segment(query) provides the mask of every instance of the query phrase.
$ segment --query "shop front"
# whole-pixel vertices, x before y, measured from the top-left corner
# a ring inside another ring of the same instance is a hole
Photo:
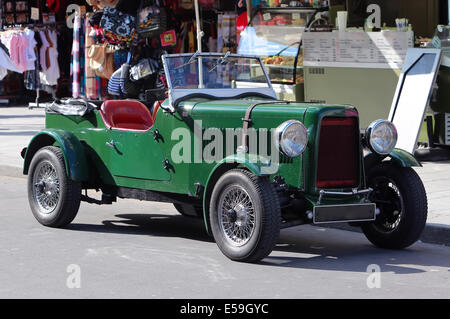
[[[83,98],[100,101],[110,99],[129,98],[145,100],[145,91],[159,89],[165,86],[165,79],[162,69],[161,55],[168,53],[195,53],[200,46],[196,34],[196,16],[193,1],[180,0],[120,1],[49,0],[17,1],[1,1],[0,10],[0,30],[2,60],[0,66],[0,102],[5,105],[30,103],[33,108],[43,103],[66,97]],[[236,52],[237,42],[236,18],[239,2],[200,0],[198,4],[203,37],[200,43],[203,51],[209,52],[224,51]],[[126,82],[120,73],[126,68],[129,75]]]
[[[28,103],[35,108],[43,103],[67,97],[101,101],[112,99],[138,99],[148,104],[151,109],[155,100],[163,99],[167,85],[161,58],[166,53],[227,52],[260,56],[279,99],[302,102],[351,104],[358,107],[362,128],[366,127],[374,120],[388,117],[409,48],[434,47],[444,50],[444,58],[429,111],[437,124],[432,141],[422,134],[421,141],[442,144],[450,144],[446,126],[450,121],[447,92],[449,68],[445,49],[448,43],[449,1],[427,0],[423,1],[349,0],[312,1],[258,0],[215,1],[207,0],[142,0],[138,1],[108,0],[67,1],[55,0],[13,1],[2,1],[0,16],[0,54],[2,58],[0,66],[0,104]]]

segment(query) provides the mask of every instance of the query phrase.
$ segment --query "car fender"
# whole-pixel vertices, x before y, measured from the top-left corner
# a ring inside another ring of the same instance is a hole
[[[422,167],[422,165],[413,155],[406,151],[399,149],[395,149],[387,156],[381,156],[377,154],[369,152],[364,158],[365,169],[368,173],[369,169],[382,162],[387,158],[389,162],[398,167]]]
[[[269,159],[262,157],[255,158],[248,154],[234,154],[225,158],[216,165],[211,171],[206,182],[203,195],[203,215],[206,228],[208,234],[211,234],[209,219],[209,208],[211,193],[217,181],[223,174],[232,169],[239,168],[247,169],[255,175],[258,176],[269,176],[278,172],[279,167],[277,163],[272,163]]]
[[[67,174],[73,181],[87,181],[89,177],[87,160],[84,148],[83,146],[76,136],[72,133],[67,131],[56,129],[47,129],[36,134],[30,142],[24,154],[24,165],[23,174],[28,174],[29,169],[32,159],[36,153],[40,149],[44,147],[54,145],[56,142],[63,152]]]

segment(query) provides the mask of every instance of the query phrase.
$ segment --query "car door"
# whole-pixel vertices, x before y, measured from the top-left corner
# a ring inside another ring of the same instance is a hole
[[[110,139],[105,143],[110,149],[110,169],[112,174],[117,177],[123,177],[139,179],[167,181],[171,179],[171,174],[164,166],[165,159],[160,146],[154,137],[152,131],[143,132],[139,132],[116,130],[109,130]]]

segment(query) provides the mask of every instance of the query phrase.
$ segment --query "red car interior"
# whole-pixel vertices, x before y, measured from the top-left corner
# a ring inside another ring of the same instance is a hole
[[[108,128],[121,130],[142,131],[148,131],[153,126],[154,122],[153,116],[145,105],[138,101],[132,100],[108,100],[102,104],[100,112],[105,124]]]

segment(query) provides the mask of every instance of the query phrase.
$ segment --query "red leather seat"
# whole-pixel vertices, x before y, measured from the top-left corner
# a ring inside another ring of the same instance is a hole
[[[103,102],[100,113],[107,127],[112,129],[136,131],[147,131],[152,127],[154,123],[152,115],[146,106],[140,102],[132,100],[111,100]]]

